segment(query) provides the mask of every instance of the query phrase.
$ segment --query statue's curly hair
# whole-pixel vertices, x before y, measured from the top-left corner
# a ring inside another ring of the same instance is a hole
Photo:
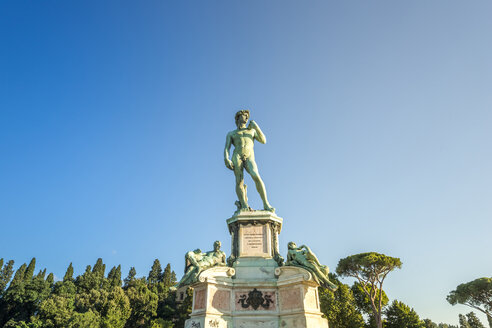
[[[236,112],[235,117],[235,122],[237,127],[238,123],[239,116],[245,113],[247,114],[249,120],[250,114],[249,110],[238,110],[240,111]]]

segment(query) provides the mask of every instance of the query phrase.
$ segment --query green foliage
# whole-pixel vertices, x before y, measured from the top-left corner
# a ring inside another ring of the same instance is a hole
[[[88,265],[83,273],[75,277],[72,262],[68,267],[62,281],[54,282],[54,275],[43,269],[34,275],[36,261],[33,257],[30,263],[21,265],[14,274],[13,261],[6,263],[0,259],[0,327],[21,328],[182,328],[191,313],[192,297],[192,290],[188,289],[183,303],[176,302],[176,292],[171,287],[176,284],[176,276],[169,263],[163,270],[158,259],[154,261],[148,277],[137,278],[135,268],[131,268],[122,288],[121,266],[114,266],[105,277],[106,266],[100,258],[92,267]],[[375,278],[375,283],[372,289],[370,281],[373,277],[362,269],[360,279],[351,287],[340,282],[336,275],[331,274],[330,278],[339,288],[334,292],[323,288],[319,289],[321,310],[329,320],[330,328],[365,328],[378,326],[371,305],[381,303],[384,307],[388,302],[388,298],[381,287],[385,275],[383,268],[376,269],[377,264],[373,263],[374,270],[380,270],[381,274]],[[394,302],[385,312],[387,317],[386,328],[459,328],[451,326],[434,324],[431,320],[420,321],[417,314],[407,306],[399,302]],[[466,319],[471,328],[483,328],[478,325],[472,325],[476,317],[469,314]],[[368,323],[364,322],[363,314],[369,314]],[[379,260],[393,259],[379,254]],[[342,273],[343,265],[339,265],[340,271]]]
[[[14,277],[11,282],[10,287],[12,287],[20,284],[24,280],[24,276],[26,271],[27,265],[24,263],[18,268],[14,275]]]
[[[7,264],[3,265],[3,259],[4,258],[0,259],[0,297],[13,276],[13,269],[14,261],[10,260]]]
[[[95,265],[94,266],[92,272],[93,273],[99,278],[104,278],[106,265],[104,264],[103,263],[102,258],[98,258]]]
[[[478,318],[474,312],[471,312],[466,315],[467,319],[468,322],[471,328],[486,328]]]
[[[158,304],[158,296],[149,289],[145,280],[143,279],[139,279],[133,281],[126,290],[126,293],[129,299],[132,312],[126,324],[127,328],[136,327],[147,327],[152,318],[156,317]]]
[[[423,320],[424,324],[424,327],[427,328],[438,328],[438,325],[431,320],[429,319],[425,319]]]
[[[74,296],[66,295],[59,295],[53,294],[47,299],[41,303],[37,318],[37,320],[43,323],[45,327],[49,328],[54,327],[65,327],[69,326],[69,322],[72,317],[74,309]]]
[[[161,281],[163,282],[165,287],[168,288],[174,286],[177,282],[176,276],[174,272],[174,271],[171,270],[171,267],[169,263],[166,266],[162,275]]]
[[[492,278],[479,278],[470,282],[461,284],[447,296],[447,300],[451,305],[463,304],[482,312],[487,315],[487,318],[489,322],[489,326],[492,327]]]
[[[162,281],[162,268],[159,260],[157,259],[155,259],[155,260],[150,271],[148,276],[148,280],[149,284],[154,285]]]
[[[118,267],[113,267],[108,275],[108,281],[110,286],[113,287],[121,287],[122,282],[121,279],[121,265],[118,265]]]
[[[408,306],[401,302],[395,300],[387,309],[385,312],[386,316],[386,328],[424,328],[426,327],[423,321],[421,320],[416,312]]]
[[[192,305],[193,293],[192,291],[189,287],[186,292],[186,296],[183,302],[184,303],[178,304],[180,305],[175,306],[176,310],[172,317],[176,327],[184,327],[185,320],[188,318],[191,313]],[[174,301],[176,297],[175,293],[171,293],[170,300]],[[164,319],[168,319],[165,316]]]
[[[150,327],[151,328],[171,328],[175,327],[172,321],[165,320],[161,318],[160,318],[152,320]]]
[[[450,325],[444,323],[440,323],[439,325],[438,323],[438,328],[459,328],[458,326]]]
[[[459,314],[459,328],[471,328],[471,326],[469,325],[467,320],[465,316],[461,314]]]
[[[77,290],[81,293],[86,292],[93,290],[97,290],[106,288],[109,284],[107,280],[104,275],[105,269],[105,264],[103,264],[102,260],[103,259],[99,258],[94,266],[92,270],[90,265],[86,267],[86,271],[82,275],[77,277],[75,281],[75,285],[77,286]]]
[[[70,263],[68,268],[67,269],[63,279],[64,282],[69,281],[73,281],[73,276],[74,270],[72,264],[73,263]]]
[[[74,313],[70,319],[67,328],[99,328],[101,327],[100,322],[101,320],[99,315],[91,310],[89,310],[89,311],[81,313],[77,312]]]
[[[360,278],[365,281],[375,281],[384,279],[388,273],[396,268],[401,268],[402,263],[399,258],[395,258],[374,252],[356,254],[340,260],[336,270],[338,275],[343,276],[348,276],[358,278]]]
[[[474,312],[469,312],[471,313],[466,314],[466,316],[459,314],[459,322],[460,328],[485,328],[485,327],[475,314]]]
[[[355,303],[358,309],[363,313],[369,316],[373,315],[372,304],[369,296],[370,292],[369,286],[363,287],[360,283],[356,282],[352,285],[351,290],[353,294]],[[383,289],[381,294],[382,300],[382,307],[384,307],[388,304],[389,300],[386,294]],[[379,297],[380,293],[378,289],[375,289],[376,295],[375,302],[379,305]]]
[[[45,269],[40,271],[37,275],[33,276],[36,261],[34,257],[27,267],[25,263],[17,270],[12,281],[7,289],[3,294],[0,300],[0,327],[7,325],[13,327],[27,325],[33,315],[39,312],[39,306],[51,293],[52,282],[44,279],[46,273]],[[35,325],[32,322],[30,326]]]
[[[11,282],[13,271],[13,260],[4,265],[3,258],[0,263],[0,327],[21,328],[146,328],[157,327],[164,328],[183,327],[191,311],[191,300],[190,293],[183,304],[176,304],[174,292],[170,292],[170,287],[176,283],[176,277],[168,263],[163,273],[159,261],[155,261],[151,271],[152,278],[136,278],[135,268],[131,269],[129,275],[125,280],[124,288],[121,287],[121,266],[112,267],[106,278],[105,273],[106,266],[100,258],[93,267],[87,266],[84,273],[74,278],[74,269],[71,262],[62,281],[54,282],[54,276],[51,272],[46,278],[46,268],[34,275],[36,259],[32,259],[29,265],[23,264],[18,268]]]
[[[50,273],[47,278],[46,280],[49,285],[52,286],[54,282],[54,274],[52,273]]]
[[[30,262],[25,271],[23,280],[27,282],[31,280],[33,277],[34,272],[36,263],[36,259],[34,258],[32,258]]]
[[[331,328],[359,328],[364,327],[364,320],[360,311],[356,308],[354,296],[349,286],[340,282],[335,275],[330,274],[328,279],[338,286],[338,289],[334,292],[328,289],[319,287],[319,292],[321,312],[325,315]]]
[[[127,278],[124,279],[124,284],[125,288],[129,287],[130,286],[135,282],[136,278],[136,269],[133,267],[131,267],[128,274]]]
[[[382,285],[387,275],[396,268],[401,268],[402,263],[399,258],[395,258],[374,252],[352,255],[340,260],[336,269],[336,273],[341,276],[356,278],[359,283],[363,288],[362,289],[368,296],[373,314],[372,317],[375,321],[377,328],[383,328],[382,316],[383,300],[383,292]]]

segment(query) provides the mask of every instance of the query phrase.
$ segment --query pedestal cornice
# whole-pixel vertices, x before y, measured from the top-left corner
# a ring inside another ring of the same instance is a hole
[[[283,221],[283,219],[277,216],[275,213],[267,211],[257,210],[249,211],[243,210],[245,211],[240,211],[235,213],[231,218],[227,219],[227,223],[229,228],[229,232],[232,232],[231,227],[235,222],[247,224],[249,223],[254,224],[270,222],[274,222],[278,224],[278,232],[280,234]]]

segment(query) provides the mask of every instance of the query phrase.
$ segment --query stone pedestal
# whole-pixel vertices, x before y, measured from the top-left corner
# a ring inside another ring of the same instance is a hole
[[[282,219],[272,213],[264,211],[248,211],[236,214],[227,221],[232,240],[232,253],[228,260],[230,267],[216,267],[206,270],[200,274],[198,282],[192,285],[193,291],[193,301],[191,318],[186,321],[185,328],[328,328],[328,321],[321,317],[317,285],[309,271],[298,267],[282,266],[283,260],[278,251],[278,238],[282,225]]]
[[[273,213],[265,211],[246,211],[237,213],[227,221],[232,243],[231,246],[231,255],[228,259],[228,266],[277,266],[282,265],[283,260],[279,253],[278,240],[278,236],[281,230],[283,220]],[[255,259],[261,262],[254,261]]]

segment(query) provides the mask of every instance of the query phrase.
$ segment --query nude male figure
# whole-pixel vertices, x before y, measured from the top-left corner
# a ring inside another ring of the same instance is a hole
[[[246,185],[244,183],[244,169],[249,173],[255,183],[256,188],[262,199],[264,209],[273,212],[276,210],[268,203],[267,195],[264,184],[259,174],[255,160],[253,147],[255,139],[264,145],[266,142],[266,138],[259,127],[257,123],[251,120],[248,126],[246,126],[249,118],[249,110],[240,110],[235,115],[235,120],[237,129],[228,133],[226,139],[224,154],[224,159],[226,167],[234,171],[236,182],[236,191],[240,205],[240,209],[250,210],[247,201]],[[231,159],[229,159],[229,152],[232,144],[234,149]]]

